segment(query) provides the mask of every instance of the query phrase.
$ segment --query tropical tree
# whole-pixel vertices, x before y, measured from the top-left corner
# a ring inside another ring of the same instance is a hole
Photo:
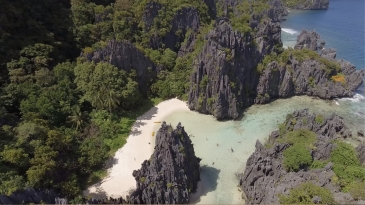
[[[86,112],[82,112],[80,109],[80,107],[76,105],[76,106],[73,107],[72,115],[68,116],[68,121],[73,124],[74,127],[75,125],[75,129],[78,130],[82,129],[85,123],[87,117],[86,116]]]
[[[116,67],[108,63],[101,62],[96,65],[93,63],[86,62],[79,65],[75,67],[75,82],[80,90],[84,93],[82,99],[90,102],[92,106],[99,110],[107,110],[111,113],[118,108],[118,105],[123,105],[122,108],[127,109],[136,105],[140,100],[141,96],[138,89],[138,84],[129,77],[127,72],[120,70]]]

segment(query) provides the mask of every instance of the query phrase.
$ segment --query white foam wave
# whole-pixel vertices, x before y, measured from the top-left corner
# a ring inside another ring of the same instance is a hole
[[[343,101],[359,102],[365,102],[365,97],[363,95],[359,94],[355,94],[352,98],[345,98],[337,99]]]
[[[286,28],[281,28],[281,29],[283,32],[291,34],[291,35],[298,34],[298,32],[292,29]]]

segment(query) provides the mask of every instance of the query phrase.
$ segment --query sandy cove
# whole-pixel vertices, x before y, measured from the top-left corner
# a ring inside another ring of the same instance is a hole
[[[141,116],[138,117],[132,128],[129,136],[128,136],[126,144],[116,152],[113,161],[117,162],[108,169],[108,175],[105,179],[89,188],[88,190],[84,191],[84,195],[89,195],[95,198],[107,196],[115,198],[118,197],[124,197],[128,194],[129,190],[136,188],[136,182],[132,174],[134,170],[140,169],[144,160],[148,160],[153,153],[156,138],[151,135],[154,131],[156,134],[160,126],[160,122],[167,116],[176,111],[184,110],[189,111],[186,102],[184,102],[175,98],[160,103]]]

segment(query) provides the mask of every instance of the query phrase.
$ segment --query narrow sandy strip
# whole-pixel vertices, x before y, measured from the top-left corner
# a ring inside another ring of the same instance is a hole
[[[89,195],[96,198],[105,196],[114,198],[119,197],[125,197],[130,189],[136,189],[136,181],[132,175],[133,171],[141,168],[142,161],[149,159],[152,154],[154,149],[155,137],[151,137],[153,132],[157,133],[160,126],[160,122],[167,116],[177,111],[185,110],[189,111],[186,103],[175,98],[175,99],[168,100],[160,103],[138,118],[132,129],[125,145],[117,151],[114,157],[116,163],[108,170],[108,177],[101,182],[90,187],[88,190],[84,191],[84,195]]]

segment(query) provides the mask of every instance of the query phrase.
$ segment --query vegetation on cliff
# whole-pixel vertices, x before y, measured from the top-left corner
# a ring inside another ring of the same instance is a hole
[[[353,200],[365,200],[365,195],[363,191],[365,180],[365,168],[360,162],[359,153],[354,147],[343,140],[349,136],[347,128],[343,123],[342,119],[332,115],[332,117],[325,117],[320,114],[310,114],[304,109],[288,115],[284,123],[279,125],[279,130],[272,133],[265,145],[265,150],[261,150],[256,146],[256,157],[263,157],[262,154],[267,153],[266,164],[269,164],[273,173],[262,176],[267,181],[274,180],[274,184],[275,188],[280,190],[283,186],[291,191],[284,193],[279,193],[275,195],[269,194],[265,200],[276,200],[283,204],[307,204],[318,203],[322,204],[345,203],[349,203]],[[261,182],[255,182],[257,191],[262,191]],[[284,171],[277,167],[277,163],[281,164],[286,169]],[[334,123],[338,126],[336,129],[330,128]],[[244,187],[249,195],[251,195],[251,191]],[[335,196],[339,192],[346,195]],[[261,161],[250,161],[250,163],[256,163]],[[322,174],[324,169],[327,174]],[[318,173],[313,179],[314,173]],[[257,155],[259,151],[261,155]],[[245,173],[249,173],[247,169]]]

